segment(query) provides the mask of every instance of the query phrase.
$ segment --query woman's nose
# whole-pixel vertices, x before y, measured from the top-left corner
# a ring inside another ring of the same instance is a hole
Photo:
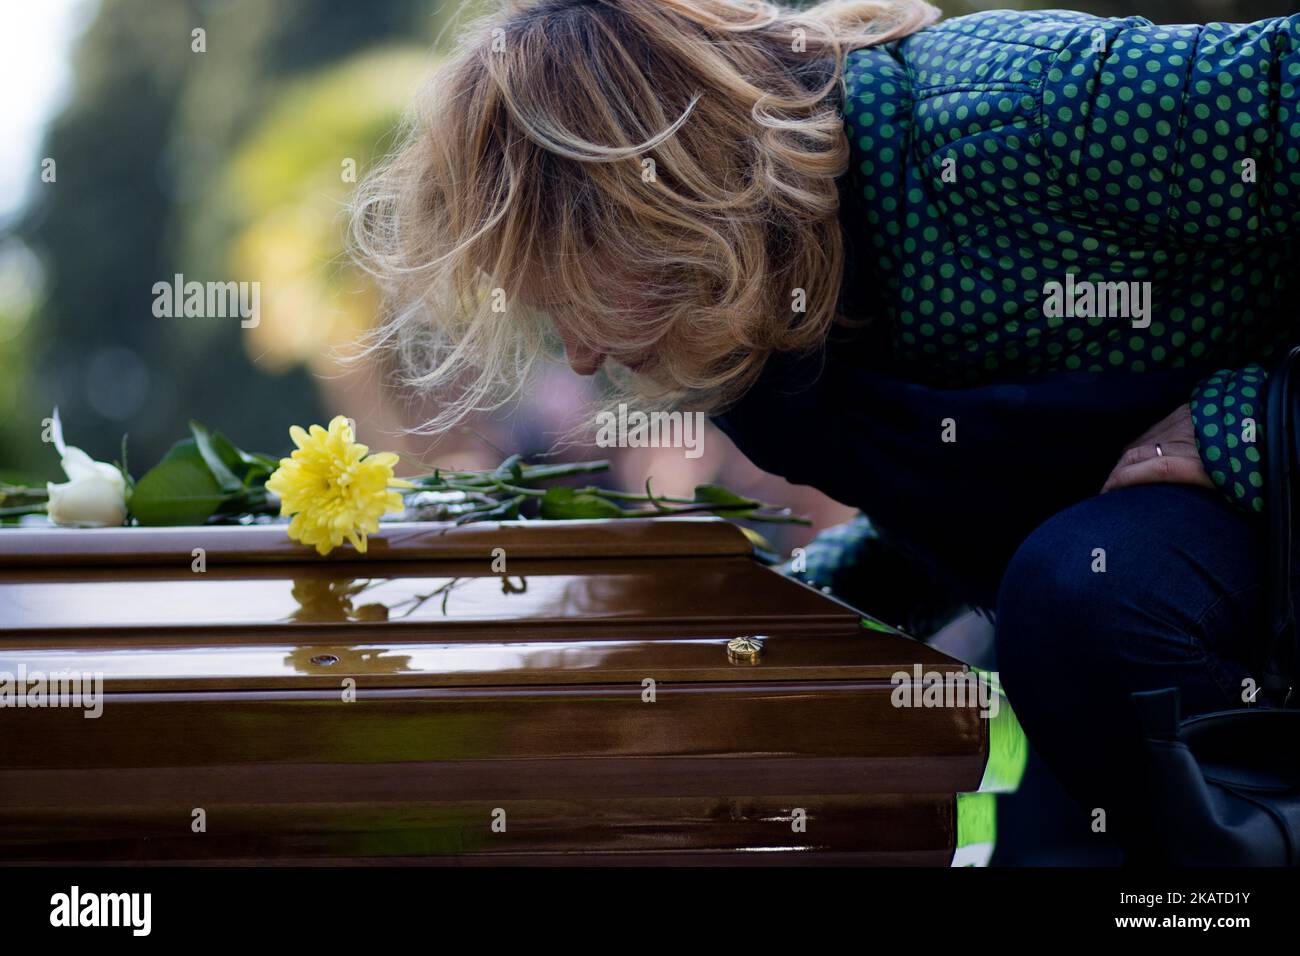
[[[563,336],[567,362],[577,375],[589,376],[595,374],[602,366],[606,356],[602,353],[572,340],[567,336]]]

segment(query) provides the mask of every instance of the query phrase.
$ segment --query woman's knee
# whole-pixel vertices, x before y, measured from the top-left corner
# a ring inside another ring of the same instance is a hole
[[[1205,622],[1224,618],[1210,612],[1231,595],[1252,585],[1254,544],[1248,520],[1202,489],[1167,484],[1127,488],[1081,502],[1049,519],[1021,544],[1008,566],[1000,587],[996,619],[998,668],[1014,705],[1018,691],[1023,703],[1038,684],[1061,705],[1078,704],[1076,687],[1100,705],[1168,680],[1167,687],[1190,679],[1224,635],[1209,635]]]
[[[1049,695],[1068,693],[1071,677],[1086,665],[1088,656],[1097,653],[1097,623],[1110,615],[1117,596],[1104,587],[1108,555],[1105,546],[1097,542],[1085,513],[1076,513],[1076,506],[1051,518],[1021,543],[1003,574],[996,612],[996,653],[998,669],[1014,706],[1039,689],[1054,686]]]

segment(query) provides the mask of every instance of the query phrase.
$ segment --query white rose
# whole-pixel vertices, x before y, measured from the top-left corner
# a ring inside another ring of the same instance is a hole
[[[110,464],[95,461],[81,449],[63,445],[61,465],[69,480],[64,483],[47,483],[49,518],[58,525],[97,526],[121,526],[126,518],[125,481],[120,471]]]

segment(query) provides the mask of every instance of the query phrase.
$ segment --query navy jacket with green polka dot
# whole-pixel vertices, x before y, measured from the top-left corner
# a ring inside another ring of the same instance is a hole
[[[1189,398],[1199,452],[1215,484],[1243,507],[1260,511],[1263,363],[1294,333],[1294,240],[1300,224],[1300,16],[1243,24],[1157,26],[1142,18],[1109,19],[1062,11],[984,13],[947,21],[897,43],[853,52],[847,57],[843,113],[853,152],[848,220],[861,224],[862,266],[873,271],[890,322],[896,363],[907,377],[929,385],[959,387],[1071,371],[1127,374],[1183,367],[1208,373]],[[1154,422],[1134,422],[1136,433]]]

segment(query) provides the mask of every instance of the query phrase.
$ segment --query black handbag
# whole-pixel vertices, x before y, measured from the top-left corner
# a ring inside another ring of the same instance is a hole
[[[1180,721],[1178,689],[1174,688],[1132,694],[1143,728],[1150,775],[1151,813],[1166,863],[1201,866],[1300,866],[1300,709],[1295,709],[1300,688],[1296,679],[1297,633],[1291,586],[1292,552],[1292,472],[1297,469],[1296,396],[1300,382],[1299,346],[1288,353],[1269,377],[1265,394],[1267,413],[1264,426],[1266,523],[1266,591],[1268,630],[1258,647],[1253,672],[1259,679],[1257,694],[1243,708],[1204,714]]]

